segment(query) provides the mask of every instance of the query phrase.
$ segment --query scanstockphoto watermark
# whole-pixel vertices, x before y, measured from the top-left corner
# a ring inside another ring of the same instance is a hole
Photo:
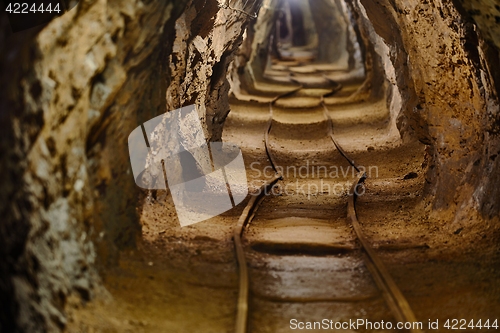
[[[259,185],[264,181],[274,178],[276,174],[271,165],[263,165],[259,162],[254,162],[250,164],[249,176],[250,186],[256,188],[260,191],[264,190],[266,195],[285,195],[289,196],[298,195],[305,196],[309,201],[312,197],[323,195],[341,197],[349,194],[352,186],[352,180],[358,175],[358,171],[352,166],[320,165],[307,160],[301,165],[277,166],[275,170],[283,176],[284,182],[278,184],[271,188],[261,189]],[[364,173],[370,178],[377,178],[379,174],[378,166],[358,166],[359,172]],[[365,190],[364,186],[359,186],[354,189],[356,195],[360,196],[365,194]]]
[[[344,321],[337,321],[329,319],[324,319],[320,321],[300,321],[296,319],[290,319],[290,330],[312,330],[319,331],[317,330],[352,331],[365,330],[371,332],[381,330],[385,331],[394,330],[398,331],[405,330],[422,330],[424,326],[423,322],[395,322],[380,320],[382,321],[372,321],[360,318],[358,319],[351,319]],[[436,323],[432,323],[429,319],[428,329],[434,329]]]

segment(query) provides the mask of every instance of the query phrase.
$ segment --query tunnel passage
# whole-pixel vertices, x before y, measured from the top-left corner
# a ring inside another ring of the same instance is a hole
[[[347,105],[358,100],[367,101],[365,108],[369,108],[369,103],[374,103],[373,112],[368,111],[367,115],[352,113],[353,117],[348,116],[348,110],[338,110],[339,119],[334,119],[335,124],[342,128],[342,123],[356,122],[355,117],[365,118],[361,123],[377,122],[386,129],[387,140],[391,141],[408,134],[408,138],[414,135],[405,128],[397,129],[397,119],[401,115],[402,99],[399,86],[395,84],[396,77],[394,68],[380,41],[369,40],[370,33],[375,34],[369,22],[356,14],[356,9],[351,2],[323,0],[312,1],[307,2],[281,1],[272,2],[264,8],[256,21],[251,22],[246,32],[248,36],[240,50],[230,72],[231,92],[238,100],[249,100],[253,92],[275,96],[272,91],[265,92],[270,75],[284,84],[314,88],[331,86],[336,92],[325,98],[346,98],[343,104]],[[301,34],[303,30],[309,31],[307,44],[301,45],[292,40],[294,34]],[[302,17],[300,31],[292,22],[292,6]],[[283,71],[284,66],[289,66],[290,72]],[[288,34],[281,37],[284,31]]]
[[[448,238],[450,244],[438,246],[449,248],[494,241],[498,224],[499,173],[498,169],[499,135],[498,102],[499,70],[498,8],[485,1],[456,2],[384,1],[228,1],[192,1],[140,2],[84,1],[72,11],[40,27],[12,34],[4,12],[1,18],[1,54],[2,181],[0,252],[5,259],[1,264],[0,298],[2,302],[1,326],[4,331],[59,332],[72,325],[67,316],[74,296],[86,300],[95,299],[103,283],[131,286],[134,282],[109,273],[129,252],[122,251],[161,243],[160,250],[147,246],[146,266],[153,270],[152,274],[139,264],[145,260],[125,261],[144,282],[155,276],[175,282],[180,273],[159,269],[158,258],[167,253],[170,261],[188,262],[204,251],[215,254],[213,243],[225,251],[208,258],[220,262],[233,262],[232,247],[223,230],[231,228],[233,217],[226,216],[218,238],[202,235],[214,225],[200,226],[196,237],[176,227],[173,207],[165,205],[166,213],[157,216],[148,204],[169,199],[164,192],[141,193],[131,179],[125,139],[131,130],[152,117],[187,104],[196,103],[209,140],[220,140],[230,110],[229,88],[238,100],[254,92],[256,83],[264,82],[274,61],[269,59],[269,50],[286,59],[293,47],[316,49],[313,56],[323,63],[337,63],[359,72],[360,84],[353,95],[369,101],[378,100],[386,111],[384,133],[408,143],[415,138],[426,146],[423,204],[432,221]],[[218,272],[214,278],[230,289],[233,280]],[[280,12],[281,29],[287,25],[288,35],[275,31]],[[176,299],[184,310],[189,313],[193,304]],[[117,307],[114,317],[131,315]],[[142,224],[159,218],[164,224]],[[152,289],[166,286],[142,283]],[[187,246],[191,242],[202,244],[199,248]],[[285,120],[281,132],[289,131]],[[327,34],[334,28],[342,34]],[[233,319],[229,315],[223,326]]]

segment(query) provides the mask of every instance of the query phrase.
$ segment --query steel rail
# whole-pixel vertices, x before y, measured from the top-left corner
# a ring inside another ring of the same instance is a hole
[[[321,106],[322,104],[324,110],[324,114],[327,120],[328,124],[328,135],[339,152],[359,174],[360,170],[358,166],[355,162],[355,161],[351,159],[341,146],[336,140],[333,133],[333,121],[329,113],[329,111],[326,104],[324,99],[326,95],[322,95],[321,98]]]
[[[359,195],[358,189],[363,186],[367,176],[365,172],[361,173],[358,165],[352,160],[335,139],[333,132],[333,121],[322,95],[321,100],[329,125],[328,133],[333,143],[340,153],[358,172],[357,177],[350,190],[348,201],[348,209],[347,207],[348,218],[365,253],[367,258],[365,261],[367,267],[379,288],[382,291],[385,301],[397,321],[402,322],[417,323],[416,317],[408,302],[388,271],[386,267],[369,243],[366,238],[357,217],[356,206],[356,200]],[[414,333],[422,333],[420,329],[412,328],[407,331]]]
[[[281,175],[276,175],[275,177],[261,186],[257,195],[252,195],[238,221],[233,231],[233,237],[239,270],[239,290],[236,321],[236,333],[245,333],[247,328],[248,310],[249,278],[247,264],[242,242],[242,237],[245,227],[253,218],[268,189],[272,187],[277,181],[281,179]]]
[[[265,150],[272,168],[275,172],[275,176],[260,187],[257,194],[252,195],[233,230],[233,238],[239,271],[239,289],[236,320],[236,333],[246,333],[247,329],[248,315],[249,283],[249,278],[247,264],[244,250],[242,242],[242,238],[245,228],[253,219],[268,190],[274,186],[277,182],[283,178],[281,173],[276,169],[276,162],[269,148],[269,136],[272,126],[272,115],[273,111],[272,106],[278,99],[292,94],[302,89],[302,86],[291,91],[276,96],[269,104],[270,110],[270,114],[265,133]]]
[[[321,101],[328,124],[328,135],[339,152],[358,173],[357,179],[352,185],[348,201],[348,217],[366,256],[365,263],[375,282],[381,291],[388,306],[397,321],[417,323],[416,318],[409,304],[383,263],[367,241],[357,217],[356,206],[356,200],[358,196],[358,188],[363,185],[367,175],[360,172],[360,167],[349,156],[335,138],[333,131],[333,122],[324,98],[339,91],[337,89],[320,97]],[[245,228],[253,219],[268,190],[284,177],[277,169],[275,160],[270,150],[269,139],[273,121],[273,105],[281,98],[292,95],[305,87],[302,85],[294,90],[279,95],[269,102],[270,114],[265,135],[265,150],[275,175],[272,179],[262,185],[256,195],[252,195],[238,221],[233,232],[233,236],[239,269],[239,291],[236,324],[236,333],[247,333],[249,289],[249,277],[245,254],[242,243],[242,238]],[[407,331],[413,333],[422,333],[420,329],[411,328]]]
[[[385,301],[393,313],[396,319],[400,322],[406,322],[415,323],[417,320],[409,304],[383,263],[373,249],[365,237],[359,222],[357,215],[355,203],[358,196],[358,188],[363,185],[366,175],[365,173],[358,173],[358,176],[351,189],[348,201],[348,217],[359,240],[367,256],[366,264],[376,283],[383,293]],[[411,328],[409,331],[413,333],[423,332],[419,329]]]

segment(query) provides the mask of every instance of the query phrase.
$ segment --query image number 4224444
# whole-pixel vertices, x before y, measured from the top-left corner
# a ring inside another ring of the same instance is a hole
[[[62,0],[28,1],[16,1],[2,0],[3,8],[2,8],[8,17],[12,32],[17,32],[45,24],[49,22],[56,17],[62,15],[73,8],[78,4],[78,0]]]

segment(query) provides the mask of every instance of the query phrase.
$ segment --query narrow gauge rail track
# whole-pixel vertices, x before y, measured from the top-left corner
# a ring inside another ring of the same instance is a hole
[[[355,232],[365,256],[365,263],[376,284],[382,293],[386,303],[397,321],[413,323],[417,321],[412,309],[385,266],[367,240],[357,217],[356,208],[356,201],[359,191],[364,185],[367,175],[361,172],[359,166],[353,161],[336,140],[333,133],[333,122],[324,98],[339,91],[336,89],[320,97],[324,112],[324,116],[328,123],[328,135],[338,151],[357,172],[356,178],[351,187],[348,199],[347,212],[348,219]],[[284,177],[277,169],[275,159],[269,148],[269,135],[272,129],[273,117],[273,105],[280,99],[300,91],[305,87],[301,84],[298,88],[275,97],[269,104],[270,115],[264,135],[265,150],[275,175],[272,179],[263,184],[256,195],[252,195],[238,220],[233,232],[233,237],[239,270],[239,288],[236,323],[236,333],[246,333],[248,324],[249,282],[249,274],[242,239],[245,229],[253,219],[265,197],[265,193]],[[414,328],[407,330],[412,333],[421,333],[420,329]]]

